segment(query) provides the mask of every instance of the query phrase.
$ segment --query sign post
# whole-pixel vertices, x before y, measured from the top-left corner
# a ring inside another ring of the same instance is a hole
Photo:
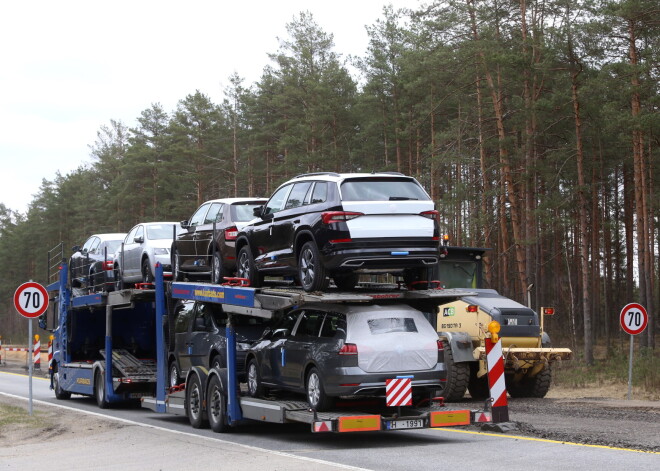
[[[17,311],[23,316],[29,319],[28,329],[29,361],[29,415],[32,416],[33,409],[32,406],[32,386],[33,364],[32,358],[34,354],[32,340],[32,319],[39,316],[45,312],[48,307],[49,300],[47,290],[40,284],[30,281],[19,286],[15,292],[14,297],[14,305]]]
[[[648,315],[646,310],[642,305],[635,303],[628,303],[622,310],[620,314],[620,323],[623,330],[630,335],[629,366],[628,391],[628,395],[627,399],[631,401],[632,393],[632,374],[633,342],[634,336],[644,331],[648,323]]]

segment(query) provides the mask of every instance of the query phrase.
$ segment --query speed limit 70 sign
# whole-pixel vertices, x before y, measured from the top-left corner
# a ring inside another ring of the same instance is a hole
[[[644,331],[648,323],[648,315],[646,310],[642,305],[635,303],[630,303],[623,308],[620,314],[620,323],[623,330],[630,335],[637,335]]]
[[[27,282],[19,286],[14,295],[14,304],[17,311],[26,318],[37,318],[47,310],[49,300],[47,291],[41,284],[34,282]]]

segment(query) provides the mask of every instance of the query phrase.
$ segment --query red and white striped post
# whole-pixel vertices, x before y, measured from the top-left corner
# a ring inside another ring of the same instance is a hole
[[[41,364],[40,360],[41,348],[40,340],[40,336],[37,334],[38,335],[34,335],[33,354],[33,360],[34,368],[36,369],[40,369],[40,364]]]
[[[493,422],[509,422],[507,395],[504,372],[504,365],[501,340],[499,340],[498,333],[500,329],[500,324],[494,321],[488,325],[488,329],[491,335],[485,338],[485,343],[488,371],[488,379],[490,394],[493,401],[492,406],[492,418]]]
[[[54,337],[52,334],[49,338],[48,347],[48,367],[49,371],[52,370],[53,352],[53,341]]]

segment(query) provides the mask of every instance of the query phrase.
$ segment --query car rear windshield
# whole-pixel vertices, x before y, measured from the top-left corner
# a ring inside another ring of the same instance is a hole
[[[152,225],[147,227],[147,238],[150,240],[173,239],[173,225]]]
[[[418,332],[415,322],[413,318],[382,318],[378,319],[369,319],[367,322],[370,330],[373,335],[383,334],[395,332]]]
[[[232,204],[230,209],[231,211],[231,217],[232,221],[237,222],[246,222],[255,219],[253,209],[264,204],[264,203],[259,202],[257,203],[244,203]]]
[[[416,181],[410,179],[392,178],[357,178],[344,181],[341,186],[342,201],[384,201],[407,200],[430,200],[426,193]]]

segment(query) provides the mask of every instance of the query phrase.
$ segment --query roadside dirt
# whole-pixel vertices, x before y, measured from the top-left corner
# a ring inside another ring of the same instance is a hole
[[[660,453],[660,401],[639,391],[633,391],[633,400],[627,401],[627,388],[625,384],[592,385],[577,389],[554,387],[545,399],[509,399],[509,418],[513,429],[502,433],[568,442],[622,448]],[[125,427],[120,423],[77,413],[62,413],[61,409],[40,406],[35,415],[35,420],[16,421],[9,427],[0,425],[0,443],[27,444],[42,441],[46,434],[50,440],[94,434]],[[15,407],[26,409],[25,401],[0,396],[0,419]],[[0,371],[26,374],[25,363],[4,357],[8,364],[0,366]],[[481,402],[468,399],[456,406],[474,409],[483,407]],[[47,377],[47,369],[34,373]],[[489,426],[483,429],[493,431]]]

